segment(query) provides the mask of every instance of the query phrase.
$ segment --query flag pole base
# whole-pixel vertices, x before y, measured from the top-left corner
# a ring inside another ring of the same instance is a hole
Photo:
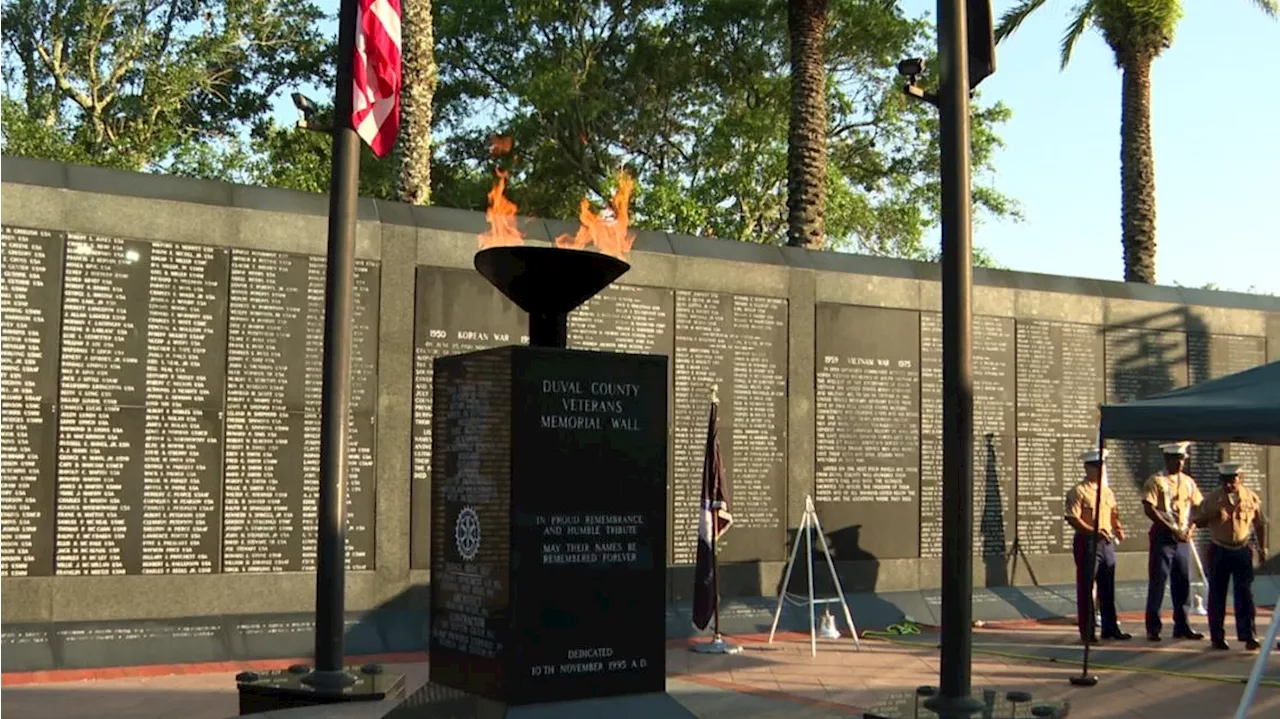
[[[702,643],[695,643],[690,646],[692,652],[703,654],[738,654],[744,650],[741,646],[725,642],[722,636],[716,635],[711,641]]]

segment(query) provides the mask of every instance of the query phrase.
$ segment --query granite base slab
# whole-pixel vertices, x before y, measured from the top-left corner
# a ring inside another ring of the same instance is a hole
[[[1030,719],[1035,716],[1049,719],[1067,719],[1070,708],[1069,703],[1058,701],[1036,701],[1029,693],[1004,691],[992,688],[975,688],[971,693],[975,706],[981,708],[967,716],[984,719]],[[861,715],[864,719],[936,719],[954,715],[941,715],[926,705],[936,692],[935,687],[922,687],[913,692],[900,692],[883,698]]]
[[[593,698],[529,705],[509,705],[438,684],[428,683],[387,714],[382,719],[598,719],[603,716],[612,719],[649,719],[656,717],[675,719],[694,719],[695,715],[669,694],[662,692]]]
[[[282,671],[260,672],[243,672],[236,677],[239,697],[239,715],[243,716],[285,709],[356,702],[372,702],[403,697],[405,689],[404,675],[396,673],[386,673],[374,664],[363,667],[346,667],[346,671],[355,679],[354,683],[338,688],[316,687],[305,682],[310,667],[298,666]]]

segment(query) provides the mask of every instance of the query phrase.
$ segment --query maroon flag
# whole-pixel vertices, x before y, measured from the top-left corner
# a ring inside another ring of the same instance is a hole
[[[713,400],[711,405],[702,476],[702,487],[699,517],[698,539],[693,606],[693,623],[700,630],[705,629],[716,612],[717,600],[715,542],[732,523],[732,518],[728,511],[724,490],[723,468],[718,437],[718,402]]]

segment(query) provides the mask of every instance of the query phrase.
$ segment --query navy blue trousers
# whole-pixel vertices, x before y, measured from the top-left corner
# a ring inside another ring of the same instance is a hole
[[[1252,554],[1249,548],[1229,549],[1214,544],[1209,547],[1206,571],[1208,575],[1209,593],[1207,603],[1208,619],[1211,641],[1216,642],[1225,642],[1225,608],[1228,583],[1233,586],[1234,610],[1238,641],[1246,642],[1255,638],[1255,609],[1252,590],[1254,575]]]
[[[1119,634],[1115,601],[1115,579],[1116,557],[1113,544],[1100,536],[1097,547],[1091,553],[1092,535],[1077,532],[1073,541],[1073,553],[1076,569],[1077,615],[1079,633],[1082,639],[1091,634],[1094,613],[1092,603],[1092,588],[1088,584],[1089,559],[1092,553],[1094,578],[1096,583],[1103,635]]]
[[[1148,570],[1148,583],[1145,622],[1147,634],[1159,635],[1162,628],[1160,612],[1165,592],[1166,582],[1168,582],[1173,606],[1174,624],[1174,636],[1190,633],[1191,629],[1188,623],[1187,612],[1190,590],[1190,544],[1185,542],[1179,542],[1167,528],[1158,526],[1151,529]]]

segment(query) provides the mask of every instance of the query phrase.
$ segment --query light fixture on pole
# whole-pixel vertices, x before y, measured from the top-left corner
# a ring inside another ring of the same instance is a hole
[[[937,94],[926,91],[917,84],[919,78],[925,73],[926,65],[924,58],[909,58],[898,62],[897,69],[899,74],[906,78],[906,83],[903,87],[903,92],[910,97],[926,102],[937,108],[939,103]]]
[[[316,104],[308,97],[300,92],[295,92],[290,95],[295,108],[301,113],[302,118],[297,121],[296,128],[326,134],[332,134],[332,127],[314,122],[318,111]]]

